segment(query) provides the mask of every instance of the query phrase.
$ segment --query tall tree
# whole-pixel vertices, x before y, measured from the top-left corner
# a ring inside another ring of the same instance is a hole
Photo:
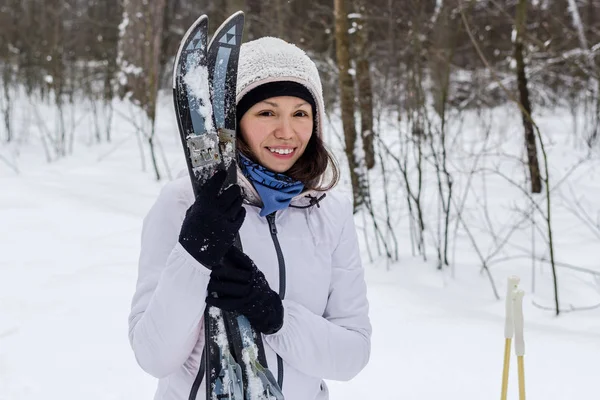
[[[334,0],[335,29],[336,45],[336,54],[339,71],[339,83],[341,103],[342,120],[345,140],[345,152],[347,156],[353,191],[354,205],[355,213],[364,202],[364,191],[361,184],[360,163],[357,157],[356,151],[357,143],[357,134],[355,125],[354,108],[354,86],[353,79],[350,73],[350,57],[348,31],[348,19],[344,0]]]
[[[356,31],[355,36],[355,50],[356,74],[361,125],[361,134],[365,159],[365,164],[368,169],[372,169],[375,165],[374,144],[374,139],[375,135],[373,127],[373,99],[369,56],[370,50],[367,25],[368,18],[363,14],[367,12],[365,0],[355,0],[355,8],[358,12],[355,16]]]
[[[516,71],[520,101],[522,108],[522,120],[524,128],[525,140],[525,145],[528,158],[528,165],[530,174],[531,188],[532,193],[540,193],[542,189],[540,170],[538,159],[536,139],[531,114],[532,109],[530,99],[527,78],[525,70],[524,51],[524,44],[523,37],[525,25],[527,18],[527,0],[519,0],[516,11],[515,24],[515,28],[514,55],[516,63]]]
[[[149,3],[143,0],[125,0],[123,18],[121,25],[119,49],[120,81],[123,93],[142,109],[149,122],[148,132],[143,132],[148,143],[157,181],[161,178],[157,162],[155,147],[155,132],[156,108],[161,70],[161,65],[160,61],[163,36],[163,31],[166,0],[157,0]]]

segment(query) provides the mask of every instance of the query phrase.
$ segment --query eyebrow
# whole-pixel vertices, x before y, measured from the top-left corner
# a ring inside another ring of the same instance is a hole
[[[280,106],[277,103],[271,102],[267,100],[263,100],[262,102],[277,108]],[[309,103],[305,101],[304,102],[298,103],[295,107],[295,108],[299,108],[304,105],[309,105]]]

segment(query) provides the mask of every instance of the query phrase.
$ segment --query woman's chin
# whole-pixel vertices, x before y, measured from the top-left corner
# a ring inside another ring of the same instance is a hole
[[[266,168],[271,171],[277,173],[284,173],[290,169],[293,164],[288,165],[288,163],[265,163],[268,165],[262,165]]]

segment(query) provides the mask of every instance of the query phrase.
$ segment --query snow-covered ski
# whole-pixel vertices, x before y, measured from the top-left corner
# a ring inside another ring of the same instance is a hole
[[[208,17],[204,15],[198,18],[183,37],[176,56],[173,77],[173,96],[176,115],[187,164],[195,194],[202,190],[202,185],[218,168],[230,171],[225,185],[237,182],[235,168],[230,168],[235,161],[236,103],[237,66],[245,17],[241,11],[230,16],[217,30],[208,46]],[[284,399],[281,390],[272,374],[268,369],[261,336],[251,326],[245,317],[207,306],[204,316],[205,344],[202,365],[191,389],[189,400],[195,399],[205,374],[207,399],[253,400]],[[236,246],[241,243],[238,238]]]

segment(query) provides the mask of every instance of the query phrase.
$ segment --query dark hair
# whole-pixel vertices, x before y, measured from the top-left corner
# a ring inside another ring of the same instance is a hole
[[[303,183],[306,189],[311,190],[326,191],[332,188],[338,183],[339,177],[339,170],[335,159],[327,148],[319,135],[314,131],[303,154],[290,169],[285,172],[285,175]],[[236,136],[236,146],[238,151],[256,163],[258,162],[252,151],[239,132]],[[329,166],[330,170],[330,177],[324,176]],[[329,178],[329,182],[321,181],[322,177]]]

